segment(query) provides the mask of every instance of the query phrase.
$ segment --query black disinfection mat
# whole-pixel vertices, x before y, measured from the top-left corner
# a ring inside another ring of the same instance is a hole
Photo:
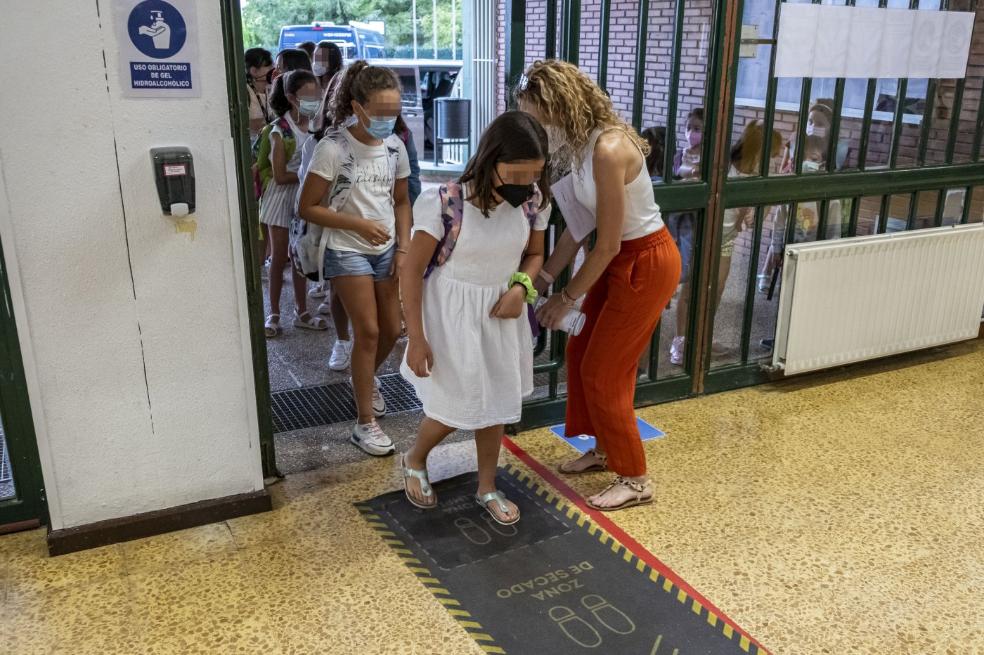
[[[495,523],[475,501],[476,474],[467,474],[434,484],[441,503],[437,509],[425,511],[413,507],[399,490],[357,505],[367,521],[487,653],[546,655],[588,653],[655,655],[676,655],[764,653],[748,638],[637,557],[578,510],[516,468],[500,471],[497,486],[521,509],[521,522],[508,528]]]

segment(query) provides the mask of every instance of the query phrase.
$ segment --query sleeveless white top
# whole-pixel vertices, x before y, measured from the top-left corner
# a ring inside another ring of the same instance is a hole
[[[655,200],[652,181],[648,173],[643,156],[639,173],[632,182],[624,186],[625,204],[625,213],[622,231],[622,240],[626,241],[640,238],[659,231],[664,227],[659,206]],[[604,130],[598,129],[592,133],[583,151],[583,162],[574,172],[574,190],[577,200],[597,216],[597,190],[593,174],[593,153],[598,140]]]

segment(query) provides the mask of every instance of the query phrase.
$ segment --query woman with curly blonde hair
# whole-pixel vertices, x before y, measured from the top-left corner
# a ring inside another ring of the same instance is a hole
[[[574,154],[572,174],[576,199],[595,215],[597,226],[596,244],[567,286],[552,295],[537,315],[544,326],[557,329],[568,311],[587,295],[581,310],[588,316],[582,332],[570,339],[567,351],[568,372],[567,435],[595,435],[598,446],[578,459],[559,466],[561,473],[577,474],[610,469],[617,476],[603,491],[587,499],[590,506],[605,512],[653,502],[654,492],[646,473],[646,462],[634,414],[634,397],[638,361],[680,279],[681,257],[661,218],[646,165],[647,143],[617,114],[608,96],[576,66],[560,61],[536,62],[523,76],[515,94],[520,109],[536,117],[547,130],[551,153],[567,146]],[[567,268],[580,245],[566,230],[539,275],[538,286],[542,293]]]

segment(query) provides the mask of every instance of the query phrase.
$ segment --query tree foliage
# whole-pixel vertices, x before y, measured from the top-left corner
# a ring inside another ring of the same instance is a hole
[[[260,46],[275,51],[282,25],[307,24],[318,21],[329,21],[344,25],[353,21],[381,21],[385,23],[386,42],[390,50],[412,46],[413,37],[410,4],[409,0],[249,0],[242,8],[243,31],[246,48]],[[432,0],[418,0],[418,47],[421,57],[432,56],[434,15]],[[438,47],[443,50],[451,48],[451,0],[439,0],[437,8]],[[459,57],[461,49],[461,3],[469,0],[456,0],[456,38]]]

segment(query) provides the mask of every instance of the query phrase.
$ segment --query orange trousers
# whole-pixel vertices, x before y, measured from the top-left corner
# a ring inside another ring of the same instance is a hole
[[[566,410],[566,434],[571,435],[592,435],[608,457],[608,468],[621,476],[634,477],[646,475],[646,462],[634,410],[634,398],[637,376],[637,364],[679,282],[681,273],[681,256],[666,228],[651,235],[622,243],[621,250],[589,292],[582,308],[586,316],[585,326],[579,335],[570,339],[567,349],[568,395]]]

